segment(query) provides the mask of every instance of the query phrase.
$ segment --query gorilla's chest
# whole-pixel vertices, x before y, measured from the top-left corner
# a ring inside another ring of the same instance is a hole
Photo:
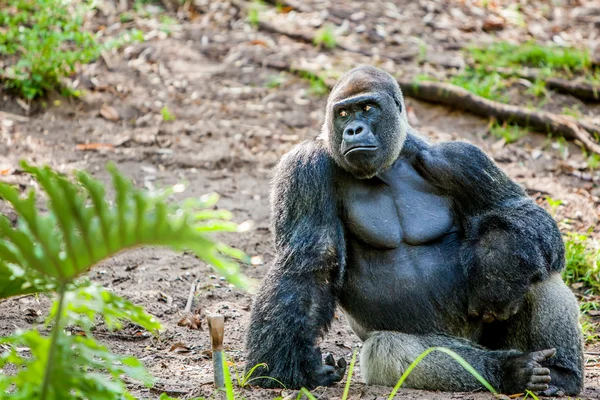
[[[455,227],[449,200],[436,194],[431,186],[419,176],[407,162],[397,162],[394,166],[379,178],[366,181],[350,180],[345,186],[343,194],[343,220],[346,228],[347,260],[344,283],[339,300],[342,307],[350,318],[353,327],[359,335],[372,330],[398,330],[404,332],[426,333],[434,331],[458,334],[455,330],[465,325],[466,306],[465,297],[466,277],[459,262],[458,253],[460,246],[459,232]]]
[[[379,178],[352,181],[344,190],[344,220],[348,233],[363,244],[376,249],[393,249],[405,244],[413,246],[425,245],[437,241],[450,232],[454,225],[449,200],[434,193],[433,189],[407,162],[397,162]]]

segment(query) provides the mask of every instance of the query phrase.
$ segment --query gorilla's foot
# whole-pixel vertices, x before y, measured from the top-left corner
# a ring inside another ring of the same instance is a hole
[[[503,392],[510,394],[523,392],[523,390],[529,390],[533,392],[540,392],[549,390],[549,384],[551,380],[550,369],[542,367],[540,363],[554,356],[557,349],[548,349],[544,350],[528,353],[512,357],[505,362],[504,366],[505,374]]]

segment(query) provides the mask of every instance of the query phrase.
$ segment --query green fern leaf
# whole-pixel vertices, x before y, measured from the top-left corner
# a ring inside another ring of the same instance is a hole
[[[241,273],[239,266],[233,259],[248,262],[248,257],[242,252],[211,239],[209,235],[218,232],[234,232],[238,230],[238,225],[230,221],[231,213],[224,210],[207,210],[219,200],[217,195],[206,196],[198,200],[186,200],[180,205],[168,204],[168,197],[175,190],[167,190],[155,196],[137,189],[117,171],[116,167],[109,165],[115,195],[113,207],[107,203],[105,186],[84,172],[77,172],[73,181],[47,167],[36,167],[23,162],[22,168],[32,175],[46,194],[48,201],[48,213],[42,215],[36,207],[36,196],[32,190],[23,198],[16,189],[9,185],[0,182],[0,197],[10,203],[18,216],[18,223],[14,227],[6,217],[0,215],[0,298],[38,290],[48,285],[67,284],[99,262],[123,250],[146,245],[166,246],[176,250],[189,250],[211,265],[232,283],[243,288],[249,288],[252,282]],[[36,274],[41,286],[30,285],[16,277],[8,265],[17,267],[28,273]]]

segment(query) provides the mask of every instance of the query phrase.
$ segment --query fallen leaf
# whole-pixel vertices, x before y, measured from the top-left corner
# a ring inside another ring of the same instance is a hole
[[[486,32],[503,30],[505,27],[505,19],[501,17],[491,14],[493,15],[488,15],[485,19],[482,26],[482,30]]]
[[[185,352],[190,352],[191,350],[187,345],[182,342],[176,342],[170,347],[169,351],[177,351],[178,353]]]
[[[600,316],[600,310],[589,310],[587,313],[591,316]]]
[[[113,107],[109,105],[105,104],[103,104],[100,110],[100,115],[104,118],[110,121],[118,121],[120,117],[119,116],[118,111]]]
[[[37,310],[30,308],[29,308],[25,310],[25,315],[27,316],[36,317],[42,314],[41,313],[41,312]]]
[[[89,143],[85,144],[79,144],[75,147],[77,151],[89,151],[114,150],[114,145],[107,143]]]
[[[192,330],[203,330],[201,324],[201,316],[198,314],[196,314],[190,317],[184,317],[178,322],[178,326],[183,326],[187,327]]]
[[[14,169],[10,168],[6,169],[4,169],[0,170],[0,175],[6,176],[7,175],[11,175],[14,171]]]
[[[250,44],[255,45],[259,45],[264,47],[268,47],[267,43],[265,41],[256,39],[257,40],[252,40],[251,39]]]

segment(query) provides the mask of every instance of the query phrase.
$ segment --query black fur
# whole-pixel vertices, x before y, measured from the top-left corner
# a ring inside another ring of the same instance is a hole
[[[478,147],[462,142],[449,142],[440,144],[419,153],[415,167],[428,180],[452,198],[457,219],[461,221],[464,234],[460,257],[469,277],[469,314],[474,317],[482,316],[488,323],[495,319],[505,320],[519,311],[526,294],[534,283],[544,280],[553,272],[560,272],[564,267],[564,246],[556,223],[547,212],[532,201],[521,188],[504,173]]]
[[[352,328],[364,342],[361,354],[361,372],[367,383],[394,385],[407,366],[428,347],[443,346],[460,354],[501,392],[532,390],[552,394],[576,394],[581,390],[583,354],[576,299],[557,274],[563,268],[564,248],[556,223],[476,147],[458,143],[429,145],[409,128],[401,92],[393,77],[372,67],[359,67],[341,78],[329,98],[321,137],[297,145],[276,167],[271,195],[271,208],[276,256],[254,302],[247,339],[247,371],[259,363],[267,363],[252,376],[270,376],[291,389],[331,384],[342,379],[346,362],[327,356],[324,361],[316,343],[329,327],[337,304],[342,307]],[[404,384],[415,388],[468,391],[481,388],[478,381],[443,355],[431,355],[420,363]],[[266,388],[279,386],[276,380],[262,379],[252,382]]]
[[[282,382],[288,387],[307,387],[326,386],[341,378],[344,372],[333,368],[323,368],[321,352],[315,345],[318,337],[328,329],[336,308],[336,299],[341,283],[345,266],[345,246],[343,230],[335,198],[333,163],[322,142],[313,140],[298,145],[280,161],[274,177],[271,203],[272,223],[275,235],[276,260],[264,280],[255,302],[248,334],[247,347],[250,351],[247,362],[248,368],[260,363],[268,364],[268,371],[259,367],[254,376],[268,375]],[[280,387],[275,380],[254,381],[264,387]]]

